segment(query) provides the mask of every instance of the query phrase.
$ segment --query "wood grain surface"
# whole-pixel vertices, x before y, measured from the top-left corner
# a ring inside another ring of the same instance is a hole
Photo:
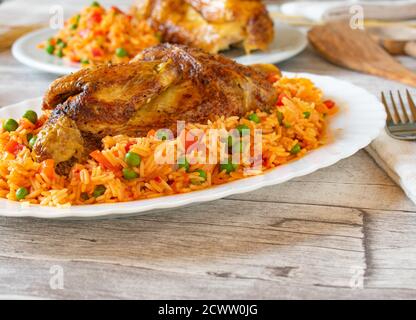
[[[397,81],[416,87],[416,74],[398,62],[389,54],[365,31],[357,29],[352,30],[347,19],[346,21],[336,21],[313,27],[308,33],[308,37],[309,41],[317,51],[320,54],[329,61],[337,65],[362,72]]]
[[[253,298],[284,299],[344,298],[349,299],[416,298],[416,207],[374,162],[363,149],[353,156],[325,169],[280,185],[264,188],[257,191],[199,205],[123,219],[86,221],[72,221],[0,218],[0,298],[69,299],[73,298],[156,299],[206,298],[221,299]],[[0,52],[0,106],[41,95],[55,76],[32,70],[16,62],[8,51]],[[278,65],[284,70],[324,74],[347,80],[366,88],[374,94],[387,89],[405,89],[400,84],[342,69],[325,62],[310,48],[290,61]],[[53,276],[50,272],[56,266],[63,269],[63,289],[51,289],[50,283]],[[411,69],[416,69],[415,59],[403,58],[402,62]]]

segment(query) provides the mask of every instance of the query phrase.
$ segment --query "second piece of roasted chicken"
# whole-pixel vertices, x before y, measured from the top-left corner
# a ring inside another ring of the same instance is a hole
[[[101,147],[101,139],[107,135],[125,134],[136,137],[145,135],[151,129],[169,128],[175,130],[177,120],[192,122],[205,122],[218,116],[242,115],[251,110],[261,109],[266,110],[276,103],[276,89],[267,80],[267,74],[280,72],[274,65],[243,66],[219,55],[211,55],[198,49],[175,45],[164,44],[146,50],[129,63],[109,66],[99,66],[87,68],[54,81],[44,97],[43,109],[53,109],[48,121],[38,135],[34,150],[38,160],[53,159],[61,168],[70,166],[73,161],[82,161],[93,150]]]
[[[208,52],[213,53],[228,49],[232,45],[242,44],[247,53],[257,49],[266,50],[274,38],[274,30],[273,23],[264,4],[259,0],[142,0],[135,0],[134,13],[141,19],[147,19],[161,34],[164,41],[189,45],[201,48]]]

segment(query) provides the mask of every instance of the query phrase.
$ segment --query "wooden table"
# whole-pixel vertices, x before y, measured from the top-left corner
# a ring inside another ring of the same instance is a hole
[[[68,221],[0,218],[0,297],[69,298],[109,298],[170,299],[205,298],[218,299],[369,298],[416,298],[416,205],[410,202],[399,187],[377,166],[364,150],[328,168],[283,184],[212,202],[169,211],[116,220]],[[55,76],[33,70],[16,62],[8,51],[0,54],[0,106],[41,95]],[[285,70],[325,74],[352,81],[377,95],[381,89],[403,89],[398,84],[340,69],[324,62],[309,49],[295,58],[279,66]],[[404,59],[404,63],[415,70],[416,60]],[[63,272],[63,288],[54,280]]]

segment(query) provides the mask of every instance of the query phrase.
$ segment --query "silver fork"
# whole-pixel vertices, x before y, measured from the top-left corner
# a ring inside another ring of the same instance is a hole
[[[391,102],[391,107],[389,107],[385,94],[381,91],[381,99],[387,113],[386,130],[388,134],[392,137],[396,139],[403,140],[416,140],[416,106],[408,90],[406,90],[406,95],[408,106],[409,111],[407,111],[405,104],[401,95],[399,91],[397,93],[398,100],[401,108],[402,114],[399,113],[396,101],[393,96],[392,91],[389,91],[389,94]]]

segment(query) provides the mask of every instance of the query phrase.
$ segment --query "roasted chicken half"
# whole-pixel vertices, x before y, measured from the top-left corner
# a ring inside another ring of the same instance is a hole
[[[53,158],[61,173],[70,168],[72,162],[84,160],[91,151],[101,147],[101,139],[107,135],[125,134],[132,136],[143,136],[151,129],[168,128],[175,132],[177,119],[189,122],[204,122],[216,116],[242,115],[251,110],[271,108],[277,100],[276,91],[266,79],[268,74],[280,72],[274,65],[242,66],[222,56],[208,54],[199,49],[175,45],[164,44],[145,50],[128,64],[104,65],[87,68],[54,81],[44,97],[43,108],[47,110],[54,109],[38,136],[34,151],[38,161]]]
[[[241,43],[247,53],[256,49],[265,50],[273,40],[274,36],[273,23],[263,3],[259,0],[136,0],[133,11],[139,18],[149,20],[155,29],[159,30],[164,41],[174,43],[190,45],[201,48],[210,53],[215,53],[227,49],[232,45]]]

